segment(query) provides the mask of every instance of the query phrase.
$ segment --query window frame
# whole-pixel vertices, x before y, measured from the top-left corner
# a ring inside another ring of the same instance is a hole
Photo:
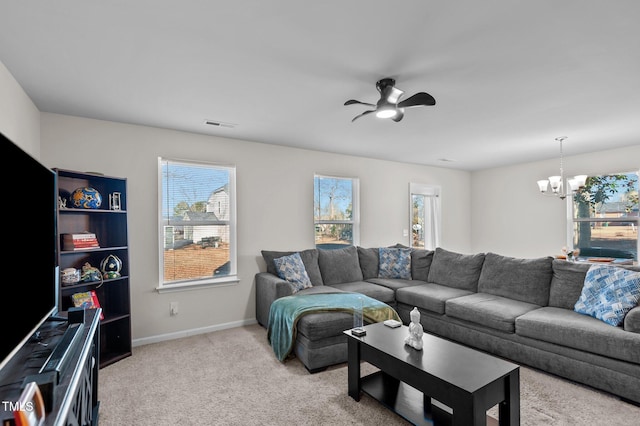
[[[358,246],[360,243],[360,203],[359,178],[355,177],[328,175],[318,173],[314,173],[313,180],[313,225],[314,247],[319,248],[315,238],[316,234],[316,228],[318,225],[335,224],[339,225],[350,224],[352,229],[352,233],[351,244],[346,244],[343,246]],[[351,220],[317,220],[316,215],[317,207],[315,201],[316,186],[315,185],[316,179],[329,179],[350,180],[352,189],[351,194],[352,217]]]
[[[208,287],[216,287],[235,284],[239,282],[237,271],[237,215],[236,166],[232,164],[173,158],[158,156],[158,211],[158,254],[159,258],[158,283],[156,290],[161,293],[165,292],[187,290]],[[163,190],[163,168],[165,164],[173,164],[186,166],[209,167],[226,171],[229,175],[228,191],[229,189],[229,220],[220,220],[205,224],[229,224],[229,273],[220,277],[189,279],[169,282],[165,281],[164,274],[165,226],[176,226],[163,217],[163,204],[166,200]]]
[[[433,250],[440,245],[441,237],[441,186],[430,184],[423,184],[411,182],[409,184],[409,247],[418,249]],[[430,208],[427,212],[427,206],[425,202],[425,218],[431,219],[428,229],[425,225],[424,236],[424,247],[418,247],[414,246],[413,229],[413,195],[421,195],[426,198],[432,198],[433,202],[429,206]]]
[[[640,225],[640,216],[614,217],[597,217],[581,218],[575,217],[574,201],[575,193],[566,198],[567,207],[566,209],[567,215],[566,246],[570,248],[574,248],[574,241],[576,241],[575,229],[577,228],[577,223],[591,223],[620,222],[635,222],[636,230]],[[609,176],[635,174],[637,177],[637,185],[636,189],[640,189],[640,171],[627,171],[629,172],[613,173],[606,173],[590,175],[589,178],[593,176]],[[640,259],[640,230],[638,234],[636,241],[636,258],[633,260],[636,265]],[[591,257],[599,257],[597,256],[588,256]]]

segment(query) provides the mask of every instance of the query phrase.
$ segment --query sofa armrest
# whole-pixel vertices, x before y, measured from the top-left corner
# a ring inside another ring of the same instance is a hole
[[[640,333],[640,306],[636,306],[629,311],[626,315],[624,319],[624,324],[623,326],[624,330],[637,333]]]
[[[256,289],[256,318],[259,324],[261,324],[264,328],[268,326],[269,313],[271,305],[276,299],[293,294],[293,289],[290,283],[270,273],[265,272],[261,272],[255,275]]]

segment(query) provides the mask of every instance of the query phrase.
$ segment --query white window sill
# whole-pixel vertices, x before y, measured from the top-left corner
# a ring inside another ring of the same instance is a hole
[[[220,287],[234,285],[240,281],[236,275],[213,279],[208,280],[190,281],[166,285],[162,285],[155,288],[158,293],[165,293],[192,290],[215,287]]]

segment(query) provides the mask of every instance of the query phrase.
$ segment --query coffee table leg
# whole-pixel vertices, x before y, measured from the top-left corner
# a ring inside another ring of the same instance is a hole
[[[423,413],[430,416],[432,412],[432,402],[431,397],[423,393]]]
[[[348,340],[348,394],[356,401],[360,401],[360,343],[356,339],[350,338]]]
[[[520,425],[520,397],[519,374],[519,369],[515,369],[507,378],[506,386],[507,386],[506,392],[507,399],[503,402],[499,404],[499,415],[500,425],[513,426]]]

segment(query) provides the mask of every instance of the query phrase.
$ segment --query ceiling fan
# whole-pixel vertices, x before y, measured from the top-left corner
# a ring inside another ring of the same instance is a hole
[[[414,107],[436,105],[435,99],[427,93],[421,92],[415,94],[402,101],[399,101],[404,92],[395,87],[395,80],[391,78],[385,78],[380,80],[376,84],[376,89],[380,92],[381,96],[376,105],[352,99],[345,102],[344,105],[360,104],[368,106],[375,107],[375,109],[365,111],[352,119],[352,122],[361,117],[375,112],[378,118],[389,118],[398,123],[404,116],[404,109]]]

